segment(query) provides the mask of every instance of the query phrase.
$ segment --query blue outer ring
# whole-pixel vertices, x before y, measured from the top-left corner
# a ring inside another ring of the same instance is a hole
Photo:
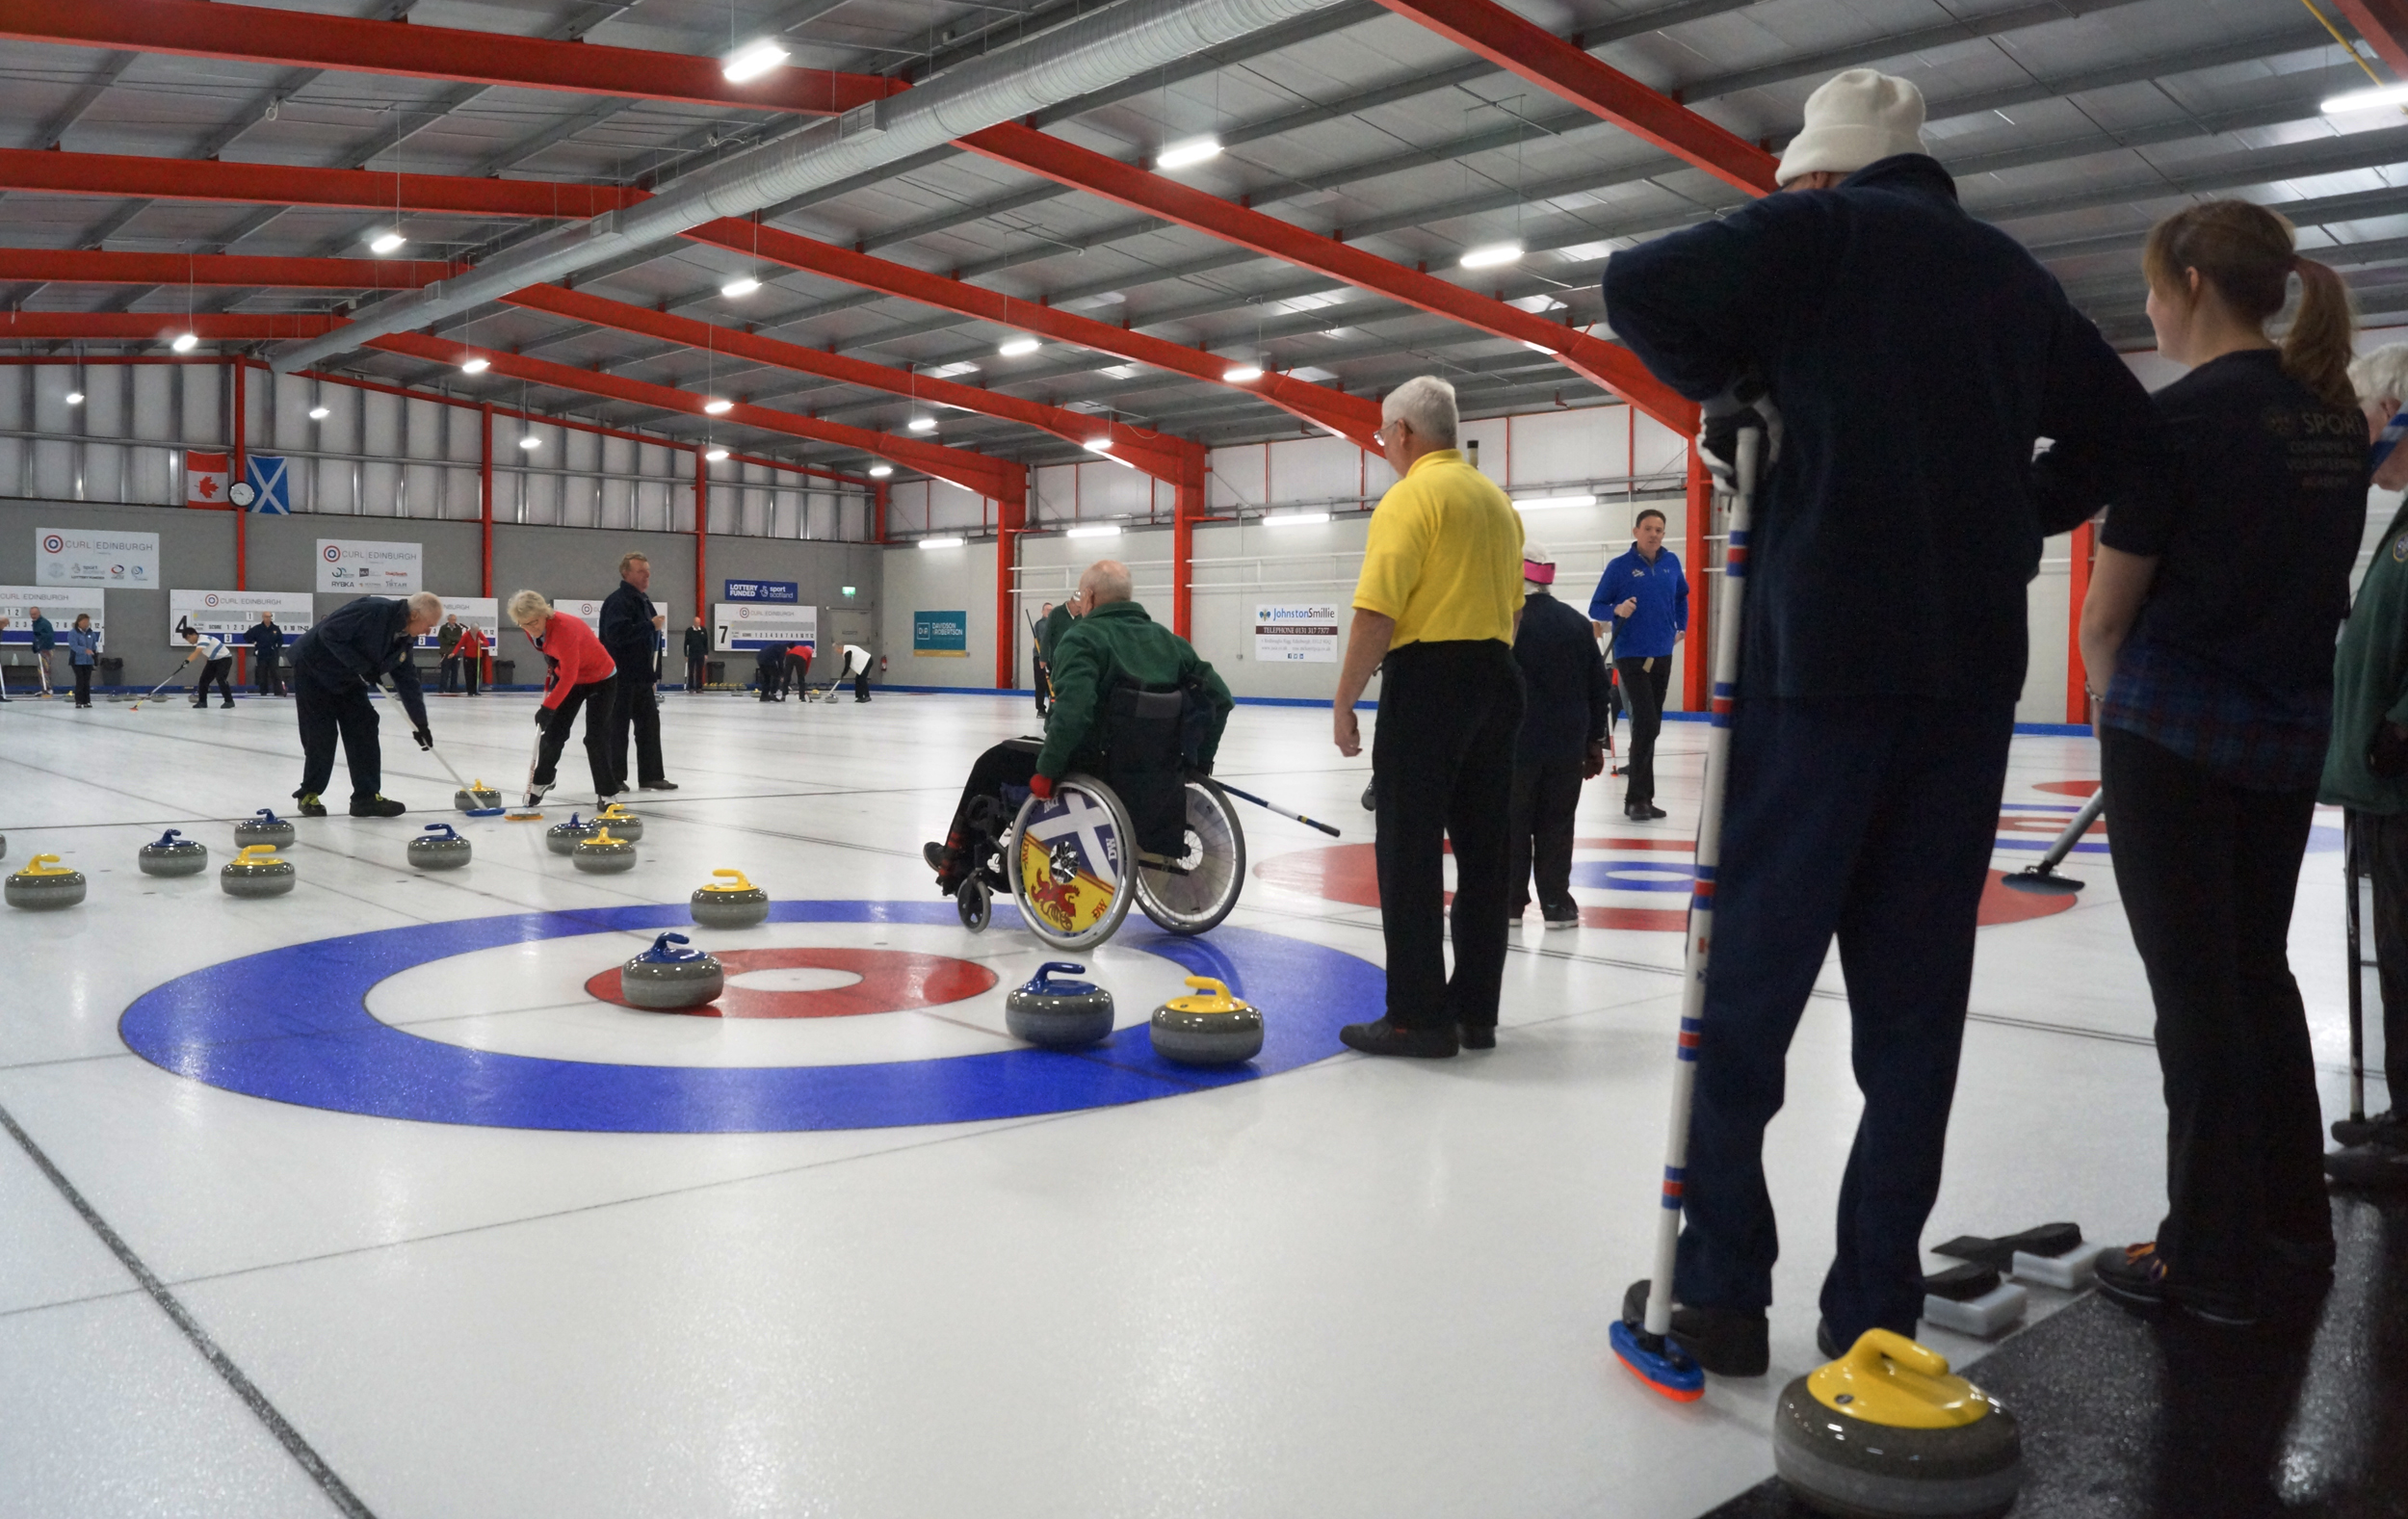
[[[1385,974],[1357,956],[1256,930],[1223,927],[1199,939],[1132,930],[1122,942],[1226,982],[1242,997],[1254,984],[1269,997],[1263,1052],[1245,1065],[1207,1068],[1176,1064],[1157,1056],[1142,1023],[1076,1053],[1031,1048],[903,1062],[798,1067],[675,1067],[604,1064],[478,1051],[427,1039],[373,1018],[364,998],[380,981],[416,965],[484,949],[601,931],[686,927],[689,909],[682,904],[462,920],[359,933],[271,950],[191,973],[144,994],[122,1015],[118,1032],[133,1052],[161,1068],[233,1092],[320,1109],[388,1118],[488,1127],[627,1133],[772,1133],[935,1124],[1034,1115],[1122,1104],[1231,1086],[1333,1056],[1341,1023],[1380,1016]],[[952,904],[791,900],[771,905],[775,922],[955,924]]]

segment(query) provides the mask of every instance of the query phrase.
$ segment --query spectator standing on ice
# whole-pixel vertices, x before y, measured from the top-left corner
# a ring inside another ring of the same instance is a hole
[[[243,636],[253,651],[255,689],[260,696],[286,694],[281,668],[286,638],[282,629],[275,623],[273,611],[262,611],[259,619]]]
[[[1605,771],[1611,685],[1589,620],[1552,595],[1557,567],[1547,549],[1526,543],[1523,552],[1524,603],[1512,648],[1527,692],[1515,754],[1509,829],[1507,919],[1518,925],[1527,907],[1533,871],[1543,921],[1549,930],[1579,928],[1580,910],[1570,892],[1575,816],[1584,782]]]
[[[42,615],[41,607],[29,607],[31,640],[40,694],[46,700],[51,694],[50,655],[58,641],[54,624]]]
[[[607,716],[612,756],[621,791],[628,783],[629,732],[632,727],[637,781],[642,790],[664,791],[679,789],[665,776],[657,694],[661,636],[664,620],[648,594],[651,567],[646,556],[631,551],[620,560],[621,584],[603,601],[597,634],[616,668],[617,688]]]
[[[1708,982],[1684,1188],[1672,1336],[1710,1374],[1763,1375],[1777,1233],[1761,1156],[1766,1126],[1782,1106],[1787,1049],[1836,933],[1853,1017],[1853,1064],[1865,1104],[1840,1195],[1837,1253],[1821,1288],[1824,1344],[1845,1348],[1874,1325],[1912,1335],[1923,1306],[1921,1233],[1937,1193],[1971,978],[1974,942],[2027,652],[2026,599],[2046,535],[2072,529],[2121,488],[2155,489],[2158,422],[2141,385],[2022,246],[1964,213],[1950,175],[1923,145],[1923,97],[1907,81],[1856,68],[1817,89],[1777,170],[1784,192],[1613,256],[1603,280],[1610,325],[1659,378],[1708,407],[1708,442],[1725,450],[1741,407],[1760,412],[1769,455],[1755,505]],[[2041,490],[2032,455],[2040,436],[2055,440],[2056,485]]]
[[[1661,510],[1642,510],[1635,521],[1633,548],[1608,563],[1588,610],[1594,632],[1613,631],[1614,667],[1631,714],[1631,744],[1626,766],[1625,814],[1631,821],[1645,822],[1667,816],[1653,804],[1655,793],[1654,754],[1668,691],[1674,651],[1688,623],[1688,588],[1680,560],[1663,545],[1666,519]]]

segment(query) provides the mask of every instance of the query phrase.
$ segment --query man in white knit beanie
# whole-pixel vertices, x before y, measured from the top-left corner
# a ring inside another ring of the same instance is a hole
[[[1923,95],[1913,83],[1867,67],[1843,71],[1817,89],[1805,103],[1802,128],[1784,150],[1775,175],[1784,189],[1827,189],[1871,165],[1898,155],[1928,153],[1921,133],[1926,112]]]

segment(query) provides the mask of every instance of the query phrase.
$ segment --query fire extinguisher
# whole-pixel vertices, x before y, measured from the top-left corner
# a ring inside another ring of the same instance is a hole
[[[881,675],[887,671],[888,666],[888,657],[882,654],[879,657],[879,671]]]

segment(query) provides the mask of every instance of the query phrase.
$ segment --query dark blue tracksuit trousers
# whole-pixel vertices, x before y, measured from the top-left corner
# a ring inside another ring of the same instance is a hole
[[[1913,1334],[1922,1305],[1920,1237],[1938,1191],[1971,977],[1976,916],[1991,855],[2012,726],[2012,702],[1858,698],[1741,700],[1735,710],[1713,942],[1689,1142],[1675,1296],[1689,1305],[1743,1309],[1768,1307],[1779,1236],[1761,1161],[1765,1128],[1784,1103],[1785,1055],[1835,934],[1851,1008],[1853,1071],[1866,1102],[1840,1194],[1836,1255],[1821,1293],[1821,1311],[1843,1346],[1874,1325]]]

